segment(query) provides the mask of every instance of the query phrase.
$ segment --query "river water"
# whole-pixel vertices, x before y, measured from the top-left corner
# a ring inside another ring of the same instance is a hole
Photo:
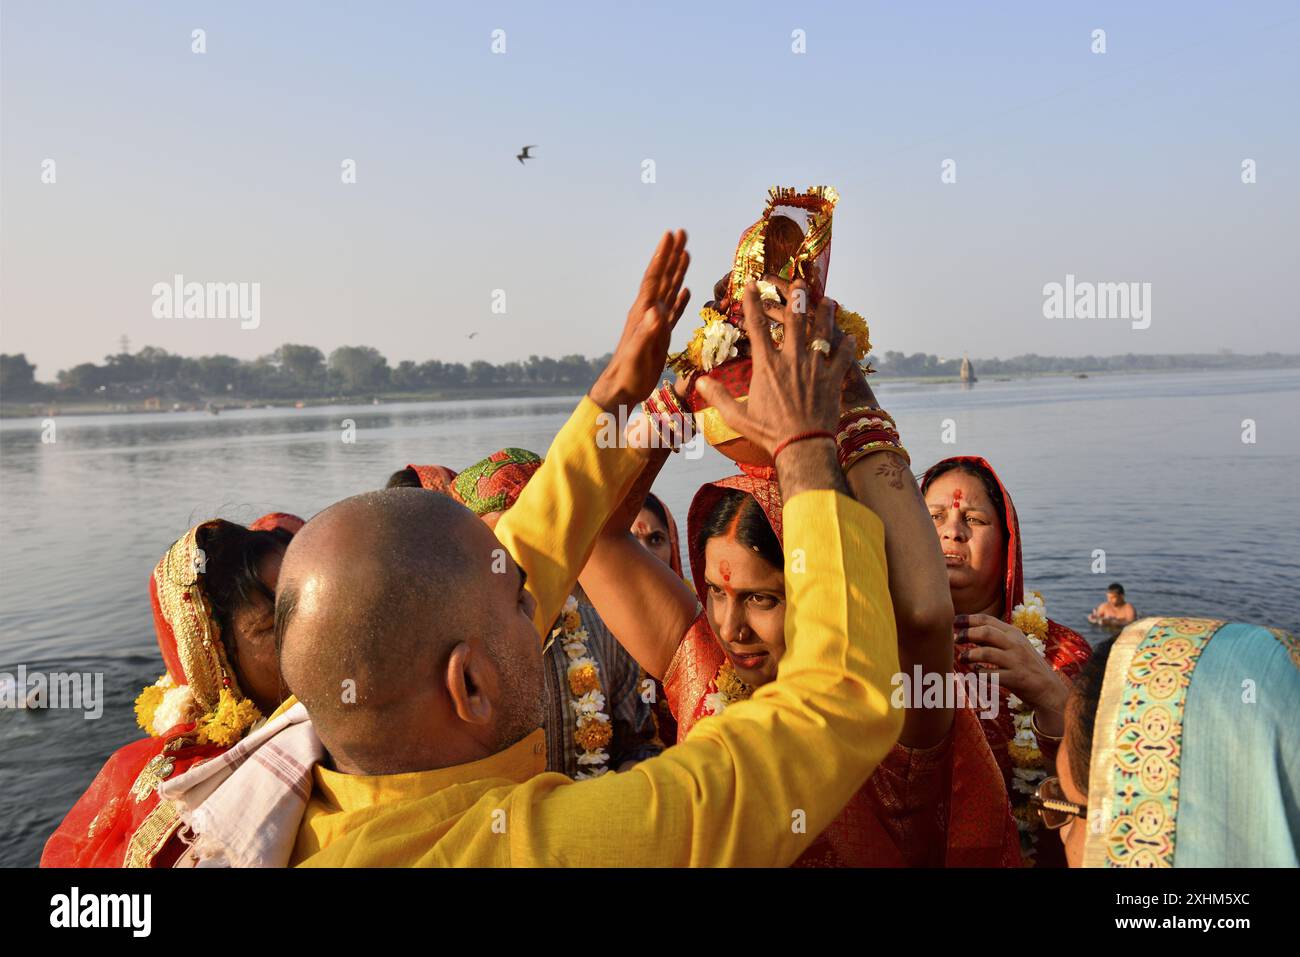
[[[0,711],[0,865],[33,866],[47,837],[114,748],[137,737],[130,702],[161,672],[146,589],[150,572],[167,546],[193,523],[215,516],[245,522],[274,509],[309,516],[342,497],[382,486],[390,472],[412,461],[462,467],[508,444],[544,452],[577,398],[540,398],[222,412],[58,417],[52,443],[41,419],[0,422],[0,683],[21,664],[31,671],[102,672],[106,701],[101,719],[87,721],[80,711]],[[1112,579],[1122,581],[1140,614],[1208,615],[1300,629],[1295,584],[1300,567],[1300,520],[1292,500],[1300,473],[1300,371],[984,380],[974,386],[879,382],[877,395],[896,418],[917,471],[953,454],[984,454],[1004,478],[1021,516],[1028,587],[1044,592],[1049,614],[1097,641],[1106,636],[1085,622]],[[707,448],[701,458],[670,460],[655,488],[682,523],[694,488],[735,469]],[[1092,572],[1096,549],[1105,550],[1106,572]],[[1243,442],[1244,420],[1254,421],[1254,442]],[[346,419],[355,424],[354,442],[344,441]]]

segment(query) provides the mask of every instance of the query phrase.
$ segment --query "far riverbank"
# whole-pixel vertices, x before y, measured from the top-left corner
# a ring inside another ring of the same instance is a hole
[[[491,388],[451,388],[419,392],[392,391],[346,396],[342,395],[299,399],[283,398],[212,396],[197,400],[171,401],[142,398],[134,401],[79,399],[62,402],[29,402],[0,400],[0,419],[41,418],[64,415],[154,414],[202,411],[216,412],[240,409],[306,408],[344,404],[352,405],[459,401],[474,399],[543,398],[570,395],[580,391],[570,384],[499,386]],[[1064,372],[1026,373],[980,376],[976,382],[1002,382],[1044,378],[1092,378],[1179,373],[1199,370],[1171,369],[1080,373]],[[906,383],[915,385],[960,383],[960,379],[952,375],[922,376],[877,374],[869,378],[872,384]]]

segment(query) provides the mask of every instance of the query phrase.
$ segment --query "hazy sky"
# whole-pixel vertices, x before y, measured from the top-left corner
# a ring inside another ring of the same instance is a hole
[[[263,355],[285,342],[374,345],[391,359],[500,360],[610,349],[659,231],[681,225],[693,236],[695,307],[727,267],[739,232],[759,215],[768,185],[829,183],[839,189],[829,293],[870,319],[876,349],[978,355],[1300,350],[1296,292],[1300,211],[1300,7],[1293,3],[763,3],[579,4],[57,3],[5,1],[0,15],[0,351],[27,353],[40,377],[117,350],[118,336],[185,354]],[[260,326],[242,331],[237,320],[154,318],[152,286],[179,274],[196,281],[261,283]],[[1124,319],[1044,319],[1043,286],[1069,274],[1086,281],[1151,283],[1151,327],[1139,331]],[[491,314],[493,289],[505,289],[507,314]],[[526,167],[513,158],[522,144],[540,144]],[[356,160],[357,183],[341,183],[343,160]],[[1242,184],[1242,160],[1255,160],[1257,183]],[[191,52],[193,29],[205,29],[207,53]],[[491,53],[493,30],[505,30],[506,54]],[[806,31],[806,54],[791,52],[793,30]],[[956,183],[940,182],[944,160],[956,160]],[[41,183],[43,160],[55,160],[56,183]],[[654,160],[656,183],[642,183],[643,160]],[[1105,29],[1106,53],[1090,52],[1097,29]]]

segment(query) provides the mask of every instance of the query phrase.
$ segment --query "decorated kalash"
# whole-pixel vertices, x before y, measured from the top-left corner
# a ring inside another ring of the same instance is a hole
[[[779,289],[763,277],[774,275],[790,283],[801,278],[809,288],[808,314],[812,314],[824,297],[830,259],[833,213],[839,195],[829,186],[814,186],[803,192],[787,187],[772,187],[762,216],[741,234],[730,273],[714,287],[718,298],[706,304],[700,314],[702,322],[683,351],[669,358],[669,366],[688,382],[687,401],[698,428],[710,444],[748,470],[755,468],[766,477],[772,476],[766,455],[727,426],[696,390],[693,385],[702,375],[722,383],[736,399],[747,398],[753,364],[744,327],[742,295],[747,283],[756,281],[765,302],[783,302]],[[868,325],[861,316],[837,305],[836,322],[840,330],[855,340],[857,361],[865,360],[871,348]],[[681,411],[667,383],[646,406],[650,414]],[[783,327],[771,324],[773,341],[780,342]]]
[[[700,309],[701,324],[683,351],[669,357],[669,367],[685,380],[685,407],[668,381],[643,404],[646,415],[665,435],[680,435],[680,422],[693,414],[695,426],[710,445],[739,464],[743,474],[713,484],[718,488],[735,487],[754,495],[779,528],[780,494],[774,466],[766,453],[731,428],[695,387],[701,377],[718,381],[739,401],[747,399],[752,373],[752,357],[743,317],[743,293],[749,282],[755,282],[765,303],[785,303],[781,289],[764,277],[776,276],[788,284],[801,279],[808,287],[807,314],[812,315],[824,298],[831,253],[833,213],[839,198],[832,186],[813,186],[802,192],[794,188],[772,186],[762,216],[740,234],[731,270],[714,287],[715,298]],[[893,422],[877,417],[862,417],[838,437],[842,465],[847,469],[854,460],[885,445],[902,449]],[[679,729],[680,737],[701,717],[721,713],[729,703],[749,698],[754,690],[741,679],[729,661],[723,659],[701,700],[702,708]],[[854,339],[856,360],[861,364],[870,351],[869,327],[863,317],[836,304],[835,320],[840,331]],[[783,325],[773,321],[769,327],[773,342],[781,343]]]

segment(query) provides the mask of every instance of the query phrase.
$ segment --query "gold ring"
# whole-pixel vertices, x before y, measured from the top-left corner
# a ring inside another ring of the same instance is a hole
[[[809,348],[814,351],[819,352],[829,358],[831,351],[831,345],[829,341],[825,339],[820,338],[812,340],[809,344]]]

